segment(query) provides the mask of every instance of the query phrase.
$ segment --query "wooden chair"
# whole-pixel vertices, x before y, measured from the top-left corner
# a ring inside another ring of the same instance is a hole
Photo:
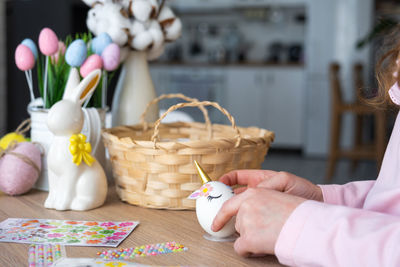
[[[362,76],[363,68],[361,64],[354,64],[353,73],[354,86],[356,90],[356,100],[350,104],[343,101],[341,84],[340,79],[340,65],[337,63],[332,63],[329,70],[332,99],[331,132],[330,148],[327,166],[326,181],[327,183],[331,182],[335,169],[338,158],[347,158],[351,160],[354,169],[360,159],[365,159],[376,160],[378,170],[384,154],[386,143],[386,118],[385,111],[363,104],[360,90],[364,85]],[[351,113],[355,115],[354,143],[352,149],[342,149],[340,146],[340,138],[342,119],[342,115],[346,113]],[[373,115],[374,119],[374,139],[372,144],[364,144],[362,141],[362,120],[365,115]]]

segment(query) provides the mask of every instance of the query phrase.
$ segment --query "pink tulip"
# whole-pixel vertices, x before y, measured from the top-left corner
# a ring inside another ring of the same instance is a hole
[[[66,48],[65,44],[61,41],[59,41],[58,44],[58,51],[53,55],[51,57],[52,62],[57,63],[58,63],[59,57],[65,54],[66,50]]]

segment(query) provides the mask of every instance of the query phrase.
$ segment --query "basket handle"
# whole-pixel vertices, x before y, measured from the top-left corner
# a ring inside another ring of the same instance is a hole
[[[143,126],[143,129],[146,130],[148,129],[148,124],[145,120],[145,117],[150,107],[154,104],[155,104],[164,99],[171,98],[180,98],[185,100],[189,102],[198,102],[199,100],[195,98],[188,97],[180,93],[176,93],[174,94],[163,94],[156,98],[155,98],[149,102],[145,108],[145,109],[140,118],[140,122]],[[209,131],[209,137],[211,140],[212,134],[212,132],[211,121],[210,121],[207,109],[203,106],[199,106],[199,108],[202,112],[205,120],[206,127]]]
[[[151,140],[154,144],[154,148],[158,148],[157,147],[156,143],[159,136],[159,127],[161,123],[162,119],[164,119],[167,115],[169,113],[180,108],[187,107],[197,107],[212,106],[219,110],[228,118],[231,123],[233,129],[236,133],[236,139],[235,148],[239,146],[241,141],[241,134],[239,130],[236,125],[235,120],[231,114],[225,109],[215,102],[205,101],[192,101],[194,102],[181,103],[171,106],[165,113],[161,115],[159,119],[155,122],[154,127],[154,132],[151,138]]]

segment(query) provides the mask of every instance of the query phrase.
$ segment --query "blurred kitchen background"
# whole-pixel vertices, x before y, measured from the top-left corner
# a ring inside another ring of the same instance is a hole
[[[239,126],[255,126],[275,131],[276,138],[262,168],[289,171],[318,183],[324,182],[330,139],[331,91],[328,72],[329,64],[335,61],[340,63],[344,98],[349,101],[354,100],[355,94],[352,75],[353,65],[357,62],[364,66],[363,78],[367,89],[376,87],[373,73],[377,50],[381,41],[379,37],[374,38],[358,48],[357,43],[362,40],[383,20],[396,21],[400,19],[400,5],[395,1],[359,0],[166,0],[183,22],[182,38],[168,45],[162,57],[149,64],[157,94],[178,92],[204,100],[216,101],[231,112]],[[87,6],[78,0],[1,0],[0,5],[1,20],[0,29],[0,62],[2,66],[0,74],[0,135],[15,130],[19,123],[29,116],[26,111],[29,97],[24,75],[15,67],[14,54],[16,46],[25,38],[36,38],[43,27],[51,27],[62,39],[68,34],[87,31],[86,22]],[[374,161],[365,160],[351,173],[349,160],[340,160],[332,182],[342,183],[360,179],[375,179],[378,171]],[[341,146],[348,147],[352,145],[354,128],[354,115],[345,115],[343,123]],[[210,110],[211,120],[216,123],[229,123],[217,110]],[[373,122],[367,118],[363,135],[373,139]],[[192,108],[188,112],[195,120],[202,121],[201,114]],[[160,108],[165,109],[176,102],[169,100],[160,104]],[[110,89],[108,103],[112,102],[112,88]],[[388,133],[392,126],[388,117]]]

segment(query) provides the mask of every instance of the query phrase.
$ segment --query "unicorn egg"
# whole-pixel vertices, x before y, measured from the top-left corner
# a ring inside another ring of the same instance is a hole
[[[196,199],[196,213],[199,223],[204,230],[209,234],[214,237],[219,238],[227,238],[231,236],[235,233],[235,219],[233,218],[227,223],[225,225],[220,231],[216,232],[212,231],[211,227],[214,219],[224,203],[235,195],[233,191],[229,186],[217,181],[212,181],[206,176],[207,178],[202,180],[203,182],[207,181],[206,179],[208,178],[209,181],[203,184],[200,189],[192,193],[189,197],[189,199]],[[206,175],[200,166],[195,162],[201,177],[201,171]]]
[[[208,233],[213,236],[221,238],[229,237],[235,233],[234,221],[232,218],[220,231],[216,232],[211,230],[211,226],[215,217],[222,206],[224,202],[231,198],[234,194],[230,187],[220,182],[213,181],[205,184],[200,188],[200,195],[196,202],[196,214],[199,222],[203,229]]]

